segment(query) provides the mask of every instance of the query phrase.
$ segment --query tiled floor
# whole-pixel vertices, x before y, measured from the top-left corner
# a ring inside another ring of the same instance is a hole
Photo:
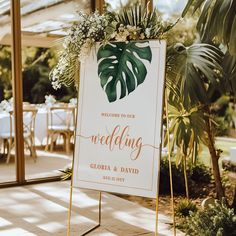
[[[55,182],[50,183],[11,188],[0,189],[0,236],[66,236],[67,232],[69,197],[69,191],[70,189],[69,182]],[[155,212],[145,208],[135,203],[128,201],[107,193],[102,193],[102,225],[97,229],[88,235],[98,235],[107,236],[120,235],[124,236],[135,235],[154,235],[155,216]],[[73,203],[71,221],[71,236],[77,236],[96,224],[96,220],[98,215],[98,193],[93,191],[82,191],[74,188],[73,193]],[[173,235],[173,230],[169,230],[169,225],[170,219],[159,213],[159,236],[165,235],[169,236]]]
[[[72,151],[69,156],[64,152],[60,150],[61,151],[48,152],[44,151],[41,147],[41,149],[37,149],[37,158],[36,162],[27,154],[25,157],[25,164],[26,178],[27,180],[37,178],[43,178],[58,175],[62,174],[57,170],[62,169],[63,169],[71,163],[72,159]],[[0,153],[0,183],[11,181],[13,181],[17,178],[15,173],[16,169],[15,165],[14,156],[13,154],[10,160],[10,163],[6,164],[6,158],[2,155]]]

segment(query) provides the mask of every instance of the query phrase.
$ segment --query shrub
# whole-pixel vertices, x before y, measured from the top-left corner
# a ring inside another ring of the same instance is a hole
[[[194,165],[191,170],[190,173],[191,179],[196,182],[209,183],[210,183],[212,176],[210,169],[211,168],[209,168],[203,164],[197,163],[199,164]]]
[[[188,199],[183,199],[179,201],[175,208],[175,212],[176,216],[182,217],[186,217],[190,216],[190,212],[197,212],[198,209],[197,208],[196,204],[191,201]]]
[[[210,183],[211,179],[211,172],[209,168],[202,164],[198,164],[190,168],[188,168],[187,175],[189,188],[190,196],[192,192],[194,194],[195,194],[197,185],[202,186],[203,183],[206,184]],[[184,174],[183,169],[181,165],[177,166],[173,161],[171,164],[173,181],[173,185],[174,193],[181,194],[185,194],[185,187]],[[161,160],[160,167],[160,194],[169,194],[170,192],[170,185],[169,168],[169,164],[168,159],[164,158]]]
[[[186,224],[185,222],[186,231],[186,235],[197,236],[201,235],[208,236],[236,236],[236,215],[234,214],[234,210],[227,207],[225,203],[223,202],[216,201],[215,205],[209,205],[209,207],[202,211],[198,211],[197,213],[190,213],[190,217],[186,218]]]
[[[160,165],[160,193],[163,194],[169,194],[170,192],[170,186],[169,167],[169,163],[167,159],[162,159]],[[184,194],[185,192],[185,187],[183,171],[181,167],[177,167],[175,163],[172,162],[171,165],[173,181],[173,188],[175,193],[180,194]]]

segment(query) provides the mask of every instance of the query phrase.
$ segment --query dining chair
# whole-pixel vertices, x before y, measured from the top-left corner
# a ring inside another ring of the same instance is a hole
[[[35,125],[35,118],[37,113],[37,109],[33,108],[23,108],[23,135],[25,147],[26,149],[27,147],[30,152],[30,156],[36,161],[37,156],[36,152],[35,143],[35,137],[34,133]],[[14,115],[12,111],[10,111],[9,114],[10,123],[9,124],[9,131],[2,134],[1,133],[2,138],[5,142],[7,145],[7,156],[6,163],[9,163],[10,161],[11,156],[11,152],[15,146],[15,139],[14,124],[13,126],[14,120]]]
[[[67,105],[58,105],[60,106],[55,106],[51,107],[48,109],[47,130],[47,142],[45,150],[48,151],[49,149],[52,153],[54,146],[55,146],[57,142],[59,137],[63,137],[64,145],[65,150],[68,155],[70,151],[70,145],[72,137],[74,137],[75,125],[75,107],[70,107]]]

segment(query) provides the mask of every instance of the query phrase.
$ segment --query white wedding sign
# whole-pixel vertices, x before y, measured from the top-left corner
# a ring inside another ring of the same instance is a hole
[[[161,135],[164,80],[165,71],[166,43],[164,40],[156,41],[124,42],[107,44],[106,46],[101,46],[97,45],[96,49],[92,50],[85,62],[81,64],[81,71],[76,136],[74,157],[73,186],[83,188],[141,196],[155,198],[157,193]]]

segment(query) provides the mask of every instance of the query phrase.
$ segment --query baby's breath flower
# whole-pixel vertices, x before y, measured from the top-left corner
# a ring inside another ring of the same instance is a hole
[[[133,20],[133,24],[124,17],[124,13],[115,13],[106,11],[104,14],[100,15],[98,12],[88,15],[82,12],[79,13],[80,18],[80,22],[74,23],[68,31],[63,43],[64,50],[60,56],[57,64],[50,74],[50,79],[54,88],[56,89],[60,88],[62,84],[70,84],[73,82],[76,72],[75,73],[76,68],[72,68],[72,66],[76,67],[77,64],[88,56],[91,48],[97,41],[105,44],[112,40],[121,41],[125,42],[125,41],[142,39],[159,38],[163,33],[165,28],[168,26],[160,19],[155,11],[151,14],[153,18],[149,18],[144,9],[142,17],[143,15],[142,22],[137,22],[137,18]],[[131,8],[130,12],[132,12]]]

